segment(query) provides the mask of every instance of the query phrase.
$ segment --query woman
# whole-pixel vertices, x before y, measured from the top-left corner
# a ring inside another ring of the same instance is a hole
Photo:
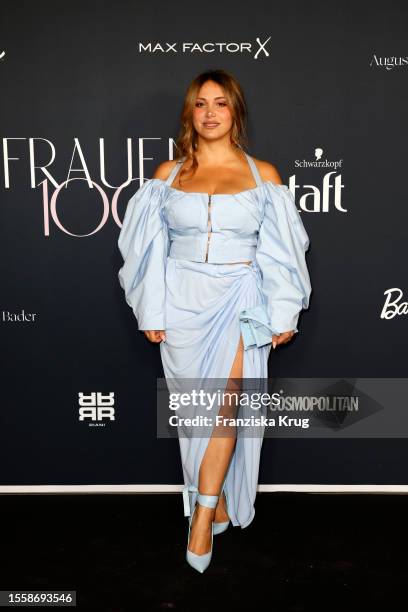
[[[292,195],[273,164],[254,159],[245,152],[246,106],[242,89],[234,77],[223,70],[212,70],[199,75],[187,89],[181,119],[182,127],[176,146],[180,158],[161,163],[150,180],[144,183],[129,201],[118,243],[124,262],[119,274],[120,284],[142,330],[150,342],[159,343],[165,379],[225,379],[227,389],[236,389],[242,379],[266,379],[270,348],[289,342],[297,331],[299,311],[308,307],[311,288],[305,257],[309,241]],[[192,567],[203,573],[211,560],[213,535],[225,531],[229,523],[244,528],[253,520],[262,436],[213,435],[208,436],[179,437],[185,487],[183,491],[184,514],[190,516],[186,558]],[[220,413],[230,415],[238,404],[221,404]]]

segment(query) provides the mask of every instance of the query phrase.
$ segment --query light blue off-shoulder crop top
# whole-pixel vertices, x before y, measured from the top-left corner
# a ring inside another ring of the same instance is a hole
[[[236,194],[208,194],[197,192],[185,192],[170,186],[185,159],[178,161],[166,181],[156,178],[147,180],[129,200],[118,240],[118,246],[124,262],[118,274],[120,284],[137,320],[139,330],[165,330],[165,272],[168,257],[211,264],[256,261],[261,271],[264,303],[275,334],[292,330],[297,332],[297,322],[301,309],[308,308],[311,291],[311,285],[305,257],[310,243],[292,194],[287,186],[262,180],[252,157],[245,153],[257,184],[255,188],[245,190]]]

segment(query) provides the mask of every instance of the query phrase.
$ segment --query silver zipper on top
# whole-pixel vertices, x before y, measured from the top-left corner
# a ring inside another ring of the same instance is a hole
[[[209,194],[208,207],[208,230],[207,245],[206,249],[205,262],[208,262],[208,255],[210,239],[212,229],[211,216],[211,194]]]

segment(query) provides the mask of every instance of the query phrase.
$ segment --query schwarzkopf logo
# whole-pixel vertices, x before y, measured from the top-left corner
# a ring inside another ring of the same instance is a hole
[[[268,57],[270,55],[265,46],[271,38],[271,36],[263,42],[257,36],[255,43],[249,42],[209,42],[199,43],[195,42],[170,43],[166,42],[162,44],[159,42],[139,43],[139,52],[152,53],[212,53],[216,52],[223,53],[248,53],[253,55],[253,59],[257,59],[261,53]]]
[[[341,168],[343,163],[343,159],[341,158],[337,160],[330,160],[324,157],[323,159],[324,149],[320,147],[316,147],[314,150],[314,155],[315,159],[313,160],[302,158],[304,159],[295,159],[295,167],[306,167],[329,168],[331,167],[335,169]]]

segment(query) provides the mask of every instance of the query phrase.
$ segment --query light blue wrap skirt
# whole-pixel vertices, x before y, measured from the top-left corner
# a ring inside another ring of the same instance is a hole
[[[161,358],[166,379],[188,378],[193,379],[228,379],[238,348],[241,330],[240,325],[240,312],[263,303],[261,271],[256,260],[248,264],[243,263],[221,264],[204,263],[168,257],[166,269],[166,303],[165,307],[166,329],[166,341],[160,343]],[[259,427],[255,435],[237,435],[237,441],[228,469],[224,485],[226,492],[229,516],[233,525],[244,528],[250,524],[255,514],[254,503],[258,484],[259,462],[263,438]],[[184,480],[183,499],[185,516],[190,516],[195,504],[199,481],[199,470],[210,437],[197,435],[190,437],[179,436],[179,442]],[[268,370],[267,366],[271,347],[270,343],[260,347],[256,346],[244,350],[243,367],[243,378],[267,380]]]

